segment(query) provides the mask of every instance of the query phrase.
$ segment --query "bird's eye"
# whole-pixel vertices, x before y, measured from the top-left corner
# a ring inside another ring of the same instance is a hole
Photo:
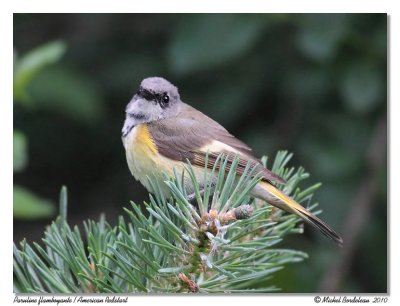
[[[169,97],[167,93],[164,93],[162,99],[163,103],[165,104],[169,103]]]

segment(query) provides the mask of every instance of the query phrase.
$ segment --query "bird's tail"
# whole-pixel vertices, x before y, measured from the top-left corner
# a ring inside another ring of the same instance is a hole
[[[308,223],[312,225],[322,232],[326,236],[335,241],[338,245],[342,246],[343,241],[339,234],[334,231],[331,227],[314,215],[295,201],[272,185],[267,182],[260,182],[253,191],[255,197],[259,198],[266,201],[271,204],[287,212],[292,213],[300,217]]]

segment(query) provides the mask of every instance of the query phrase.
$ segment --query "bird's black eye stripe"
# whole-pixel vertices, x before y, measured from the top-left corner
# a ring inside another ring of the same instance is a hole
[[[141,97],[149,101],[154,100],[156,100],[157,96],[151,92],[141,87],[140,87],[137,93],[136,94]]]
[[[154,93],[142,87],[140,87],[136,94],[136,95],[145,99],[149,101],[155,101],[159,103],[163,109],[169,103],[170,99],[170,98],[167,92],[161,93]]]

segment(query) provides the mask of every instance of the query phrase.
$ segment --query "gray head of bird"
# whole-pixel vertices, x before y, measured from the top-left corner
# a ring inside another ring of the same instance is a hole
[[[126,107],[126,120],[130,121],[135,124],[155,121],[175,116],[179,112],[180,102],[181,104],[178,88],[165,79],[160,77],[150,77],[142,80],[138,90]]]

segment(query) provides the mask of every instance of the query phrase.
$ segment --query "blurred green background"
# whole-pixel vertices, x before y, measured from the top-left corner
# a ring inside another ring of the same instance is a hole
[[[124,109],[143,78],[150,76],[163,76],[179,87],[182,99],[221,123],[232,133],[249,144],[257,154],[274,156],[277,150],[285,149],[295,153],[291,166],[303,166],[312,174],[309,183],[322,182],[324,186],[315,194],[323,211],[322,218],[343,234],[345,241],[344,249],[339,249],[306,225],[305,234],[285,240],[282,246],[304,250],[310,254],[309,260],[287,267],[276,275],[274,283],[286,292],[387,292],[387,192],[386,127],[387,97],[387,14],[14,14],[14,242],[25,238],[36,241],[41,238],[44,228],[57,213],[58,194],[63,183],[69,187],[69,219],[72,224],[80,224],[87,218],[97,219],[103,211],[112,225],[131,199],[138,203],[148,198],[147,191],[130,176],[120,135],[124,119]]]

